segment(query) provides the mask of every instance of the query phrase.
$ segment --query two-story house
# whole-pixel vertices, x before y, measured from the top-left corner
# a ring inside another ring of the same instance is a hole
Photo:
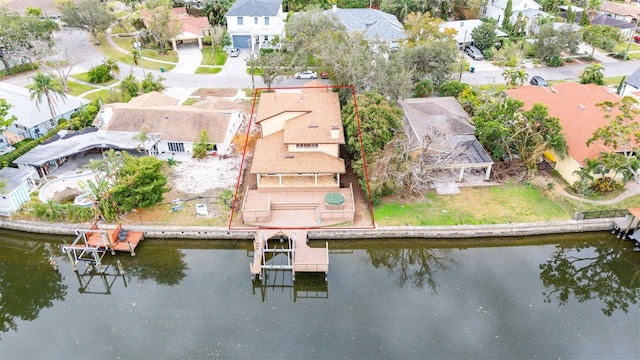
[[[282,0],[237,0],[232,6],[226,14],[227,26],[227,33],[231,38],[233,47],[238,48],[250,49],[253,54],[261,48],[272,48],[278,45],[279,39],[283,39],[285,35],[285,23],[286,15],[282,9]]]
[[[321,82],[315,80],[307,83],[299,90],[290,89],[261,94],[256,116],[256,123],[260,129],[260,137],[256,143],[249,174],[256,179],[255,189],[248,189],[242,205],[243,223],[261,226],[294,227],[312,227],[332,225],[353,221],[355,210],[352,187],[341,188],[341,176],[346,173],[345,161],[340,157],[340,148],[345,142],[338,94]]]
[[[519,15],[522,21],[526,21],[525,28],[528,33],[534,24],[536,24],[538,18],[544,18],[550,15],[542,10],[542,6],[533,0],[512,0],[512,14],[510,19],[512,24],[515,24]],[[501,26],[504,20],[504,13],[508,0],[488,0],[486,5],[483,10],[484,17],[494,18],[497,22],[498,26]]]

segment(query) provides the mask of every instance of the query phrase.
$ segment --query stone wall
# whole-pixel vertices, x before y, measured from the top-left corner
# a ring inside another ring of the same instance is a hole
[[[531,223],[479,225],[443,226],[423,227],[380,227],[373,229],[351,229],[343,228],[314,230],[309,233],[309,238],[330,240],[343,239],[409,238],[454,239],[489,237],[507,237],[570,233],[605,231],[612,230],[614,223],[614,219],[594,219],[590,220],[577,220]],[[226,228],[210,227],[147,226],[132,224],[125,224],[123,228],[145,232],[145,238],[174,239],[178,238],[188,239],[252,240],[255,236],[255,230],[230,230]],[[75,235],[75,230],[89,228],[90,224],[73,224],[15,221],[0,220],[0,228],[25,232],[59,235]],[[112,228],[116,225],[101,225],[100,228]]]

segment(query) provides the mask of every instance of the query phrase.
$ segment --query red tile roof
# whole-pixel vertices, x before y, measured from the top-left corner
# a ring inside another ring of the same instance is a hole
[[[555,84],[553,87],[524,86],[514,89],[505,90],[504,92],[513,98],[523,101],[525,109],[530,109],[534,103],[542,103],[548,107],[550,116],[559,118],[568,147],[569,156],[582,166],[586,165],[584,159],[598,157],[601,152],[611,152],[610,148],[598,143],[593,143],[588,148],[586,142],[592,136],[596,129],[608,124],[609,120],[604,118],[605,112],[595,104],[606,101],[617,102],[622,99],[606,87],[592,84],[585,85],[574,82]],[[611,115],[615,116],[616,112],[612,110]]]

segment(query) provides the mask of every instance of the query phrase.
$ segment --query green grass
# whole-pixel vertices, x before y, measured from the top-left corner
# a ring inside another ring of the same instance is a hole
[[[613,85],[618,86],[623,78],[625,76],[614,76],[612,77],[605,77],[604,80],[605,84],[608,85]]]
[[[222,71],[222,68],[220,67],[198,67],[196,70],[196,74],[216,74]]]
[[[202,50],[203,59],[200,65],[212,65],[223,66],[226,62],[228,55],[220,47],[216,48],[215,54],[210,47],[204,47]]]
[[[71,75],[71,77],[79,80],[85,82],[90,83],[89,78],[89,76],[87,72],[83,73],[80,73]],[[100,84],[96,84],[94,85],[101,86],[108,86],[117,83],[118,81],[117,79],[113,79],[105,83]]]
[[[374,209],[375,218],[377,223],[382,226],[405,226],[410,225],[417,226],[489,224],[547,221],[567,219],[571,218],[570,211],[546,196],[544,192],[532,186],[503,185],[498,187],[485,187],[461,188],[461,195],[439,196],[432,194],[427,194],[421,201],[403,204],[397,202],[384,204]]]
[[[95,89],[95,87],[90,86],[72,81],[67,81],[68,87],[70,91],[68,95],[77,96],[91,90]]]
[[[612,52],[622,52],[626,51],[626,50],[629,45],[629,43],[625,41],[626,42],[621,42],[617,43]],[[629,51],[640,51],[640,44],[638,44],[634,42],[632,42],[629,48]]]
[[[131,65],[133,62],[133,58],[130,52],[133,50],[133,38],[119,38],[112,35],[112,39],[124,49],[128,51],[126,53],[122,52],[108,44],[105,34],[99,34],[100,45],[99,49],[104,56],[108,58],[112,58],[119,62]],[[156,50],[150,49],[143,49],[142,54],[144,57],[167,61],[171,63],[177,63],[178,59],[177,54],[172,54],[160,55]],[[145,69],[154,70],[159,70],[162,66],[168,71],[174,68],[176,64],[163,63],[146,59],[144,59],[142,65]]]
[[[196,98],[189,98],[185,100],[182,105],[187,106],[193,105],[195,103],[200,101],[202,99]]]
[[[89,99],[87,100],[93,101],[99,99],[105,100],[111,97],[111,92],[112,90],[106,89],[104,89],[88,94],[83,98]]]

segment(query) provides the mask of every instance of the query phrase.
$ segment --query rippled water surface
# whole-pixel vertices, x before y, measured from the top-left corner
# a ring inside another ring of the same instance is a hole
[[[136,258],[125,254],[104,256],[109,266],[103,276],[81,265],[77,274],[59,249],[63,239],[5,232],[0,235],[0,355],[2,359],[64,358],[69,359],[104,358],[332,358],[477,358],[482,359],[545,358],[638,358],[640,354],[640,253],[632,252],[632,245],[607,233],[500,240],[440,241],[414,240],[330,241],[330,272],[326,283],[323,275],[298,276],[294,285],[288,272],[269,272],[262,283],[249,280],[250,242],[174,241],[147,240],[138,247]],[[118,275],[114,259],[120,260],[126,275]],[[49,262],[52,258],[58,265],[57,272]]]

